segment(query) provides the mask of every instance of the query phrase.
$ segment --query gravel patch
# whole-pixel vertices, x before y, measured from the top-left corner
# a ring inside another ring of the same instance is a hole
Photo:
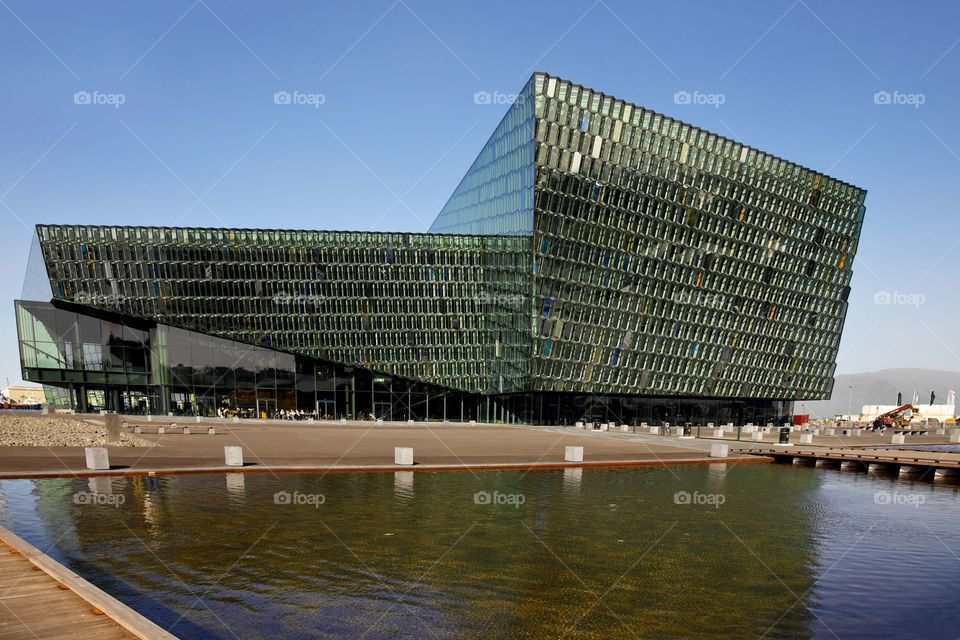
[[[0,418],[0,446],[49,447],[76,446],[74,447],[108,446],[108,434],[106,426],[92,424],[72,418],[52,415],[48,416],[37,416],[2,414]],[[122,431],[119,442],[109,444],[112,447],[151,447],[157,444]]]

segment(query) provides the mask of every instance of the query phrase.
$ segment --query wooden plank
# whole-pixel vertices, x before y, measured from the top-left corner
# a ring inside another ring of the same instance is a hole
[[[55,640],[80,638],[98,640],[176,640],[175,637],[99,589],[6,529],[0,526],[0,640],[31,638],[39,640]]]

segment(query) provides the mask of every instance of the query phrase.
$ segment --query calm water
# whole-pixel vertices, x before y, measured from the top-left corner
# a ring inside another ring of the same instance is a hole
[[[0,522],[182,638],[462,638],[837,637],[956,638],[960,629],[960,486],[951,484],[911,483],[859,473],[775,465],[697,465],[650,469],[311,475],[227,474],[124,479],[0,481]]]

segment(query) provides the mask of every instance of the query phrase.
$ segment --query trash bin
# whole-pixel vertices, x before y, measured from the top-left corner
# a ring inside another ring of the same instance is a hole
[[[781,427],[779,433],[779,444],[789,444],[790,427]]]
[[[692,428],[690,423],[686,423],[683,428],[683,433],[684,437],[690,437],[692,434]]]

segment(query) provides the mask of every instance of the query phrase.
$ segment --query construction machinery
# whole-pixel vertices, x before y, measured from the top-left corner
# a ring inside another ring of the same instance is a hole
[[[893,427],[904,427],[910,424],[912,415],[916,408],[914,404],[904,404],[879,415],[874,419],[873,424],[874,429]]]

